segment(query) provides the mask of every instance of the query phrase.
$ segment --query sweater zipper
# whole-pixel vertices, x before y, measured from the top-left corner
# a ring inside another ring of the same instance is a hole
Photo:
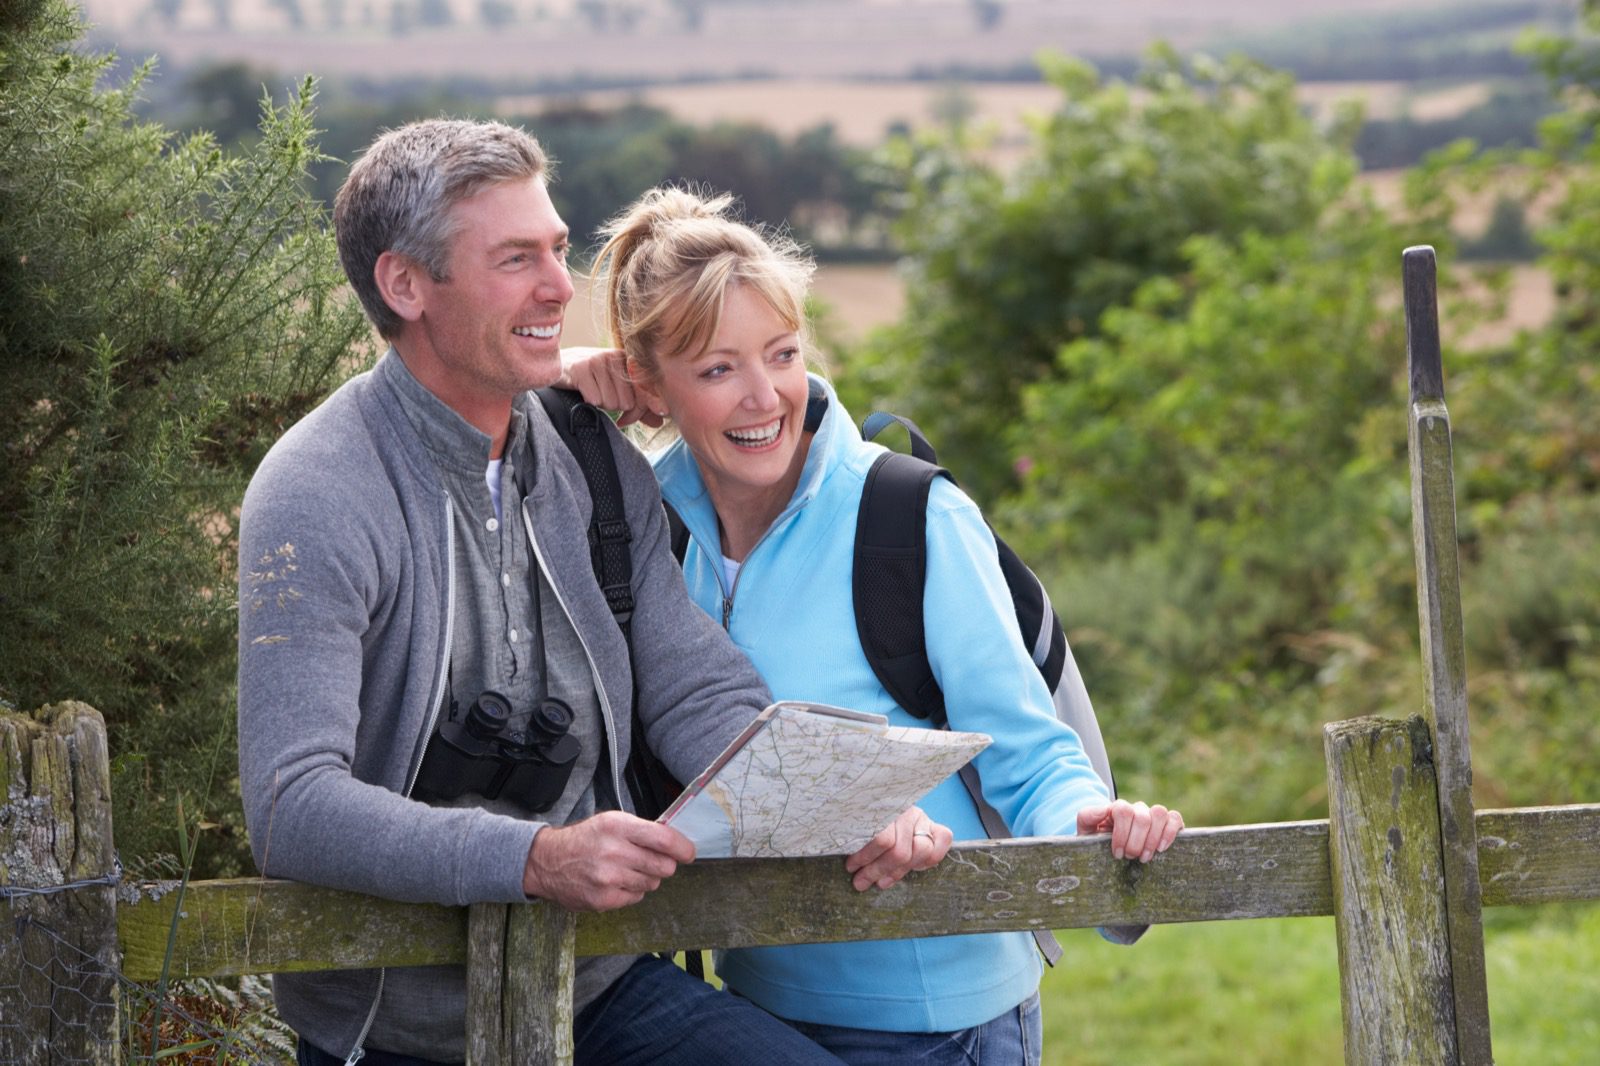
[[[454,568],[455,560],[453,503],[446,493],[444,498],[446,527],[446,622],[442,655],[437,675],[439,679],[438,688],[425,729],[421,756],[409,774],[402,795],[409,798],[433,736],[434,729],[445,697],[453,635],[455,596]],[[386,968],[381,968],[374,1000],[352,1050],[344,1061],[344,1066],[355,1066],[365,1056],[364,1044],[378,1013],[386,977]]]
[[[522,502],[524,524],[539,572],[545,576],[558,604],[578,638],[590,668],[603,718],[614,793],[620,803],[624,794],[618,760],[617,729],[612,709],[598,665],[582,629],[575,620],[550,572],[540,548],[527,507],[527,501],[525,497]]]
[[[721,623],[724,630],[731,633],[731,615],[735,596],[739,583],[745,572],[745,565],[779,524],[787,520],[793,512],[798,510],[805,505],[806,501],[802,500],[791,510],[787,510],[771,523],[751,548],[742,562],[731,586],[726,589],[722,600]],[[720,564],[720,545],[717,554],[718,565],[713,567],[720,588],[724,581],[723,569]]]

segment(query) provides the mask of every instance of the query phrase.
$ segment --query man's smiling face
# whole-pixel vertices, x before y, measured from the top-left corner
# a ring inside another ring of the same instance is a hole
[[[474,412],[500,410],[523,391],[551,384],[560,374],[560,337],[564,311],[574,292],[567,266],[568,231],[555,209],[542,178],[494,182],[452,207],[453,228],[446,281],[435,281],[420,271],[418,279],[422,313],[405,331],[406,362],[421,382],[470,422],[480,424]]]

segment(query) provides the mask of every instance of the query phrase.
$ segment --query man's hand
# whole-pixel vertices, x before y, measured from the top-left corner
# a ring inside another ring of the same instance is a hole
[[[561,387],[576,389],[586,402],[602,409],[621,412],[617,424],[624,427],[637,422],[656,429],[665,423],[663,412],[651,409],[645,396],[635,388],[629,374],[625,353],[617,349],[572,347],[562,349],[562,376],[555,384]]]
[[[952,845],[953,833],[945,826],[931,821],[920,808],[913,806],[900,814],[893,823],[875,836],[861,849],[846,860],[846,871],[853,874],[852,885],[858,892],[874,886],[880,889],[889,888],[912,870],[929,869],[941,862]]]
[[[1080,836],[1110,832],[1113,855],[1118,859],[1129,858],[1147,863],[1158,853],[1168,849],[1184,824],[1180,812],[1158,804],[1150,806],[1142,802],[1133,803],[1119,799],[1108,804],[1091,806],[1080,810],[1077,816],[1077,831]]]
[[[694,861],[695,846],[677,830],[618,811],[607,811],[565,827],[548,826],[537,833],[525,864],[523,887],[526,895],[550,900],[568,909],[578,911],[604,911],[634,904],[675,872],[678,864]]]

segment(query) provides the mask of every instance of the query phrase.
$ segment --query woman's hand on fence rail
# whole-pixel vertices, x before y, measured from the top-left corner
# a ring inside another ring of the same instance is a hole
[[[1113,855],[1119,859],[1128,858],[1147,863],[1157,854],[1168,849],[1184,825],[1180,811],[1157,804],[1153,805],[1118,799],[1107,804],[1088,807],[1078,811],[1077,830],[1079,836],[1110,833]]]
[[[679,831],[620,811],[606,811],[565,827],[546,826],[536,834],[525,864],[523,887],[528,896],[550,900],[572,911],[605,911],[636,903],[676,872],[678,864],[694,861],[695,846]]]
[[[874,886],[880,889],[890,888],[912,870],[925,870],[937,865],[950,850],[954,835],[949,828],[933,821],[918,807],[913,806],[900,814],[895,820],[846,861],[846,871],[853,875],[852,884],[860,892]]]

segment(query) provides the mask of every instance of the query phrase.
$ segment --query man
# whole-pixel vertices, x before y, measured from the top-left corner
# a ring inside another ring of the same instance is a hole
[[[353,168],[338,197],[334,217],[340,255],[351,284],[391,351],[293,427],[260,465],[241,513],[239,728],[241,780],[254,851],[264,873],[398,899],[460,904],[540,898],[574,909],[606,909],[636,902],[695,854],[677,831],[632,816],[620,772],[629,757],[632,715],[638,714],[651,747],[680,779],[698,773],[768,700],[765,687],[723,632],[689,601],[673,564],[654,479],[641,457],[614,438],[633,542],[633,657],[595,581],[586,535],[590,506],[580,471],[529,390],[557,379],[562,318],[573,291],[566,265],[568,234],[548,196],[546,159],[530,136],[499,124],[435,120],[384,134]],[[833,1061],[766,1014],[649,956],[580,959],[574,992],[578,1062]],[[281,1015],[299,1032],[301,1064],[366,1060],[376,1066],[458,1062],[464,1057],[464,976],[459,966],[281,975],[274,984]],[[860,889],[932,864],[949,844],[913,809],[846,863]],[[487,737],[529,736],[531,711],[554,706],[558,725],[570,720],[560,758],[510,765],[486,756]]]

